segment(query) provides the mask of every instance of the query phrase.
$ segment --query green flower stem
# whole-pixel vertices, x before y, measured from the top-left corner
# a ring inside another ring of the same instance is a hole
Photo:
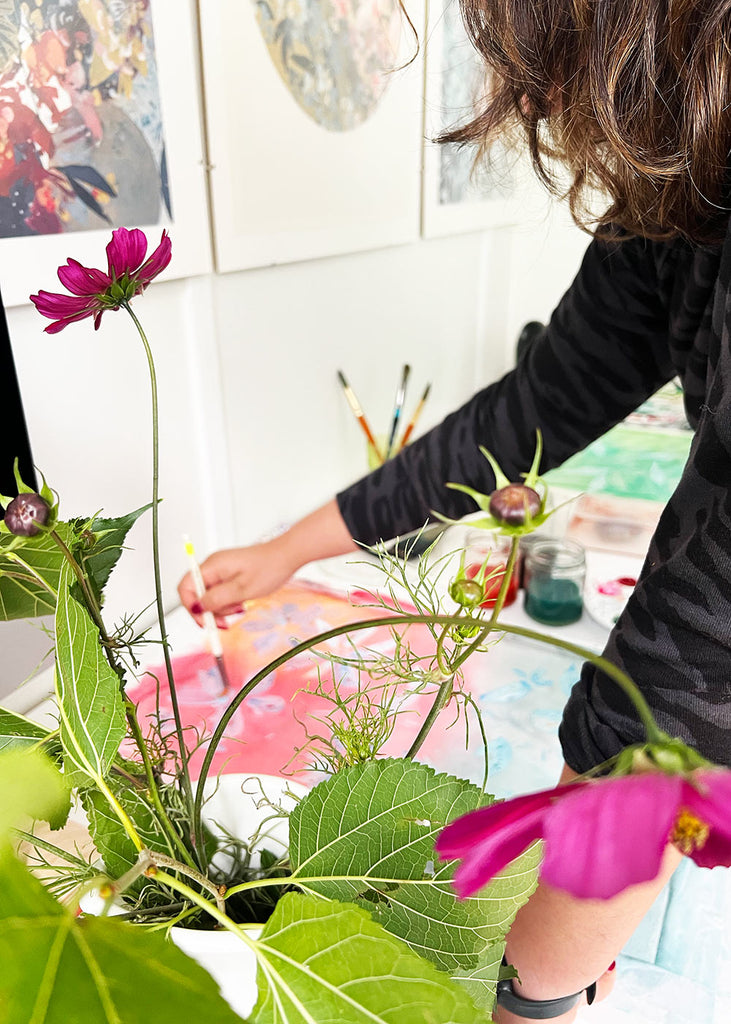
[[[84,870],[88,870],[90,866],[88,862],[38,836],[33,833],[20,829],[13,829],[12,833],[14,837],[28,845],[53,855],[53,857],[63,861],[70,865]]]
[[[253,676],[235,696],[223,713],[210,739],[202,765],[196,792],[194,826],[199,830],[204,784],[218,746],[232,717],[249,694],[271,673],[298,655],[339,636],[372,628],[414,624],[437,625],[473,625],[481,628],[481,632],[474,644],[480,643],[489,632],[496,631],[522,637],[562,649],[591,662],[620,686],[632,702],[647,733],[648,742],[662,742],[667,738],[657,725],[646,701],[630,677],[607,659],[581,646],[522,627],[500,623],[491,625],[478,618],[467,618],[461,615],[441,616],[401,614],[384,616],[342,625],[322,633],[289,649]],[[469,656],[474,646],[472,644],[461,660]]]
[[[414,758],[426,739],[437,718],[450,699],[453,691],[454,671],[447,678],[443,680],[426,715],[417,735],[405,756],[410,759]]]
[[[136,706],[128,701],[126,705],[126,717],[138,750],[142,758],[147,784],[148,795],[158,815],[159,820],[169,840],[185,861],[191,868],[195,868],[195,864],[181,837],[173,825],[162,802],[149,753],[137,716]]]
[[[438,669],[442,676],[452,678],[454,674],[447,655],[444,649],[444,645],[450,631],[450,626],[445,626],[442,630],[438,638],[435,652]]]
[[[483,627],[478,635],[450,665],[450,675],[442,681],[431,706],[414,741],[406,754],[406,758],[414,758],[421,748],[439,715],[450,699],[452,694],[454,677],[459,668],[483,642],[492,627],[481,620],[478,620]],[[465,624],[476,620],[457,619]],[[445,630],[449,629],[448,625]]]
[[[127,311],[136,327],[143,344],[148,364],[151,388],[153,441],[152,526],[153,560],[157,613],[167,678],[168,682],[182,769],[183,790],[191,819],[193,815],[194,803],[180,709],[175,685],[163,606],[159,546],[159,425],[157,380],[153,356],[148,340],[140,322],[128,302],[124,301],[120,304]]]
[[[445,661],[444,643],[450,627],[446,626],[438,639],[436,655],[439,669],[445,676],[449,672],[449,677],[444,679],[425,718],[421,728],[406,756],[412,758],[416,756],[441,711],[451,697],[453,680],[458,668],[484,640],[486,632],[482,630],[475,642],[467,647],[460,657],[450,664]],[[519,548],[519,538],[514,536],[500,587],[488,624],[490,628],[494,628],[505,601],[517,560]]]
[[[165,867],[191,878],[213,895],[216,905],[221,912],[225,914],[225,901],[218,887],[206,877],[194,868],[184,865],[172,858],[157,852],[146,850],[142,852],[147,857],[142,871],[147,870],[151,864],[156,868]]]
[[[207,900],[189,886],[175,877],[159,870],[153,866],[147,869],[146,874],[162,884],[178,893],[207,913],[216,920],[227,930],[234,934],[253,949],[255,948],[255,942],[246,933],[245,929],[233,922],[224,912],[220,911],[217,905]]]
[[[491,626],[494,626],[503,607],[508,590],[512,580],[512,576],[517,560],[519,549],[519,536],[513,536],[510,551],[505,570],[497,598],[495,602],[489,622]]]

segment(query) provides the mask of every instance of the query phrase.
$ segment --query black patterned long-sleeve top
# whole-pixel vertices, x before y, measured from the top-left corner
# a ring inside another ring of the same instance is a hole
[[[494,452],[508,477],[515,480],[531,464],[537,427],[544,438],[543,472],[558,465],[616,424],[676,375],[683,381],[686,412],[696,432],[684,473],[660,520],[635,591],[610,636],[605,655],[637,681],[663,730],[693,743],[708,758],[731,767],[731,230],[722,247],[698,247],[681,240],[659,243],[636,238],[613,245],[592,241],[577,276],[545,329],[513,371],[485,389],[390,462],[338,495],[339,508],[355,539],[368,544],[419,528],[434,509],[455,519],[475,510],[468,497],[445,487],[445,481],[462,482],[486,493],[494,488],[494,478],[477,445]],[[622,745],[643,740],[643,729],[622,691],[588,663],[568,700],[559,733],[567,764],[580,773],[616,754]]]

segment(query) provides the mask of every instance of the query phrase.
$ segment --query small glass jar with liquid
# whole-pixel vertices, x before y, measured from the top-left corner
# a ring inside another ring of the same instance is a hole
[[[484,587],[484,597],[480,603],[483,608],[491,608],[495,605],[502,586],[510,554],[511,544],[510,538],[491,531],[475,529],[468,533],[465,546],[465,576],[469,579],[477,579]],[[507,607],[515,601],[518,593],[518,570],[516,565],[513,571],[506,590],[503,607]]]
[[[575,542],[563,540],[546,540],[534,545],[526,554],[524,583],[525,591],[525,612],[533,619],[543,624],[559,626],[573,623],[581,617],[583,610],[583,591],[586,572],[584,548]]]

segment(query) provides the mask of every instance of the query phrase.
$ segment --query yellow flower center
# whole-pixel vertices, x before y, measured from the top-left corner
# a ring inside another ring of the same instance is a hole
[[[710,829],[708,825],[687,809],[683,808],[678,815],[670,839],[684,855],[690,855],[695,850],[703,848],[710,834]]]

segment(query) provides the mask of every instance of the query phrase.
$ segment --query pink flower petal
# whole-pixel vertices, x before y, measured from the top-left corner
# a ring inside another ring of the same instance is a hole
[[[554,802],[564,799],[569,793],[584,787],[585,783],[576,783],[519,797],[477,810],[458,819],[446,827],[437,839],[436,850],[442,859],[459,858],[464,862],[455,872],[454,885],[460,896],[466,896],[487,884],[514,859],[543,834],[543,820]]]
[[[455,873],[453,884],[459,896],[464,898],[484,887],[543,834],[543,825],[547,811],[545,806],[528,811],[518,820],[514,820],[500,829],[487,834],[464,854],[460,866]]]
[[[79,296],[83,296],[103,294],[112,282],[106,274],[99,270],[84,267],[74,259],[69,258],[66,265],[59,267],[57,273],[62,284],[71,292]]]
[[[51,293],[41,290],[37,295],[31,296],[31,300],[42,315],[52,318],[89,309],[89,307],[95,305],[94,301],[88,297],[70,296],[59,293]]]
[[[554,804],[546,814],[544,826],[545,852],[541,875],[545,882],[583,898],[610,898],[629,886],[656,877],[676,816],[683,783],[680,778],[653,773],[598,781]]]
[[[481,843],[492,834],[521,820],[524,815],[548,807],[556,795],[557,789],[551,789],[529,794],[508,800],[501,801],[469,813],[448,824],[441,832],[434,847],[441,858],[463,857],[477,844]]]
[[[164,229],[163,231],[159,245],[139,270],[138,275],[144,288],[169,265],[172,253],[172,245],[170,237]]]
[[[699,849],[690,854],[693,860],[702,867],[713,867],[718,865],[731,866],[731,771],[723,769],[697,771],[694,777],[698,784],[698,789],[688,783],[684,784],[680,803],[695,814],[710,827],[710,834],[705,844]]]
[[[112,239],[108,244],[106,249],[108,261],[109,274],[112,279],[119,279],[125,274],[131,276],[141,265],[147,250],[147,240],[145,234],[139,229],[129,229],[122,227],[115,230],[112,234]]]
[[[90,311],[85,310],[73,315],[69,315],[60,319],[49,325],[44,329],[44,333],[54,334],[58,333],[71,323],[87,319],[91,315]]]

